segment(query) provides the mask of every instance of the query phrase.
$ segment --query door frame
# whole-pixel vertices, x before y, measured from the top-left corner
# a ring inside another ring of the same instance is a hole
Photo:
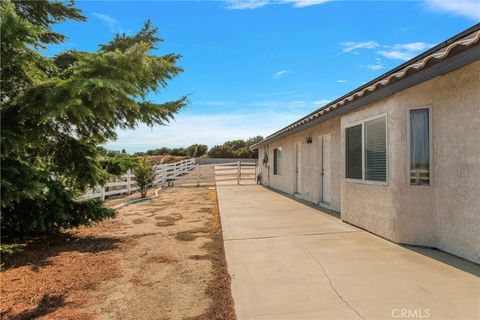
[[[300,195],[301,185],[301,142],[299,141],[294,143],[294,162],[293,160],[294,166],[293,170],[294,174],[294,180],[293,178],[294,183],[293,194],[296,195]]]
[[[318,203],[324,206],[331,206],[332,190],[332,137],[331,133],[330,133],[319,136],[319,145],[318,149],[320,168],[320,172],[319,187],[320,185],[318,196]],[[324,199],[324,176],[323,172],[324,166],[324,138],[329,136],[330,140],[330,201],[325,203]]]

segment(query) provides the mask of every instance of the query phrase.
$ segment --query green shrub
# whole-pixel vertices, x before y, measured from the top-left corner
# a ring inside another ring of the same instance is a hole
[[[135,180],[140,193],[142,198],[146,198],[147,192],[151,185],[154,181],[155,177],[155,173],[153,168],[148,161],[144,158],[142,158],[137,165],[134,170]]]
[[[2,210],[1,221],[2,235],[13,235],[47,233],[57,232],[61,230],[85,225],[100,221],[106,218],[115,216],[115,210],[109,209],[102,206],[102,201],[97,199],[87,200],[76,199],[74,192],[64,188],[61,184],[56,181],[50,181],[46,183],[46,191],[33,199],[25,199],[14,206],[10,206]]]

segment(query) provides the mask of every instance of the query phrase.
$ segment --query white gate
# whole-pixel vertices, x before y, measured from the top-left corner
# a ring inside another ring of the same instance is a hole
[[[186,175],[173,179],[173,185],[190,186],[210,185],[223,184],[232,184],[251,183],[255,183],[257,175],[257,167],[256,163],[239,161],[235,162],[214,164],[196,164],[193,169]]]

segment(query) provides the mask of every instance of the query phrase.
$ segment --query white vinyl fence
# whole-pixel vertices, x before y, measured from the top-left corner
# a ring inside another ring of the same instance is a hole
[[[238,184],[243,180],[255,181],[257,172],[256,163],[240,161],[220,164],[207,164],[201,165],[196,163],[194,158],[173,163],[154,166],[155,175],[155,179],[152,185],[157,186],[172,185],[199,186],[202,184],[216,184],[217,182],[234,181]],[[120,194],[129,194],[137,190],[135,177],[129,169],[127,173],[103,186],[99,186],[88,192],[82,197],[86,199],[99,198],[103,200],[108,196]]]
[[[136,191],[138,189],[136,184],[135,177],[129,169],[127,173],[115,179],[115,181],[108,182],[105,186],[99,186],[84,195],[83,198],[87,199],[98,198],[105,200],[105,197],[120,194],[129,194]],[[156,177],[153,185],[163,185],[168,181],[185,174],[192,169],[196,159],[188,159],[169,164],[157,165],[152,168],[155,170]]]
[[[154,166],[155,173],[156,177],[152,185],[159,185],[163,186],[168,182],[176,179],[186,174],[194,169],[195,163],[195,159],[194,158],[185,160],[173,163]]]
[[[121,194],[129,194],[137,190],[136,182],[134,176],[129,169],[126,174],[122,175],[120,178],[115,178],[115,181],[109,182],[104,186],[98,186],[94,189],[89,191],[82,197],[85,199],[100,198],[104,201],[106,196]]]

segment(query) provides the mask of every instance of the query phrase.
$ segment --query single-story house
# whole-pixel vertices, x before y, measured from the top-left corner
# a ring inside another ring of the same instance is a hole
[[[341,219],[397,243],[434,247],[480,264],[480,24],[477,24],[412,59],[270,135],[251,147],[258,150],[261,183],[269,187],[339,212]]]

